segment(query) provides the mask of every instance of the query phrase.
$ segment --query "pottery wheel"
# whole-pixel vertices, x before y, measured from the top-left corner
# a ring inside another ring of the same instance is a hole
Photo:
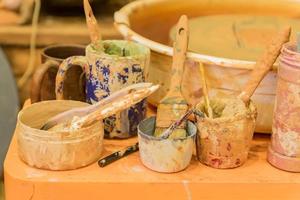
[[[214,15],[210,16],[203,16],[189,19],[190,34],[189,50],[199,53],[212,56],[235,59],[246,60],[251,61],[256,60],[263,50],[266,45],[266,42],[276,34],[279,29],[287,25],[292,26],[292,35],[291,40],[295,39],[296,32],[300,32],[300,20],[289,18],[270,16],[236,15]],[[174,35],[175,27],[172,27],[170,34],[171,41],[173,41]]]

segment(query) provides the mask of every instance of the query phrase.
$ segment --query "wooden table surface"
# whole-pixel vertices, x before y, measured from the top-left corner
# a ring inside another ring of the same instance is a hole
[[[286,200],[293,199],[300,199],[300,173],[291,173],[279,170],[271,166],[266,160],[266,151],[271,136],[256,134],[251,147],[248,161],[241,167],[234,169],[223,170],[211,168],[199,163],[193,156],[190,166],[185,170],[179,173],[169,174],[158,173],[150,170],[143,166],[139,158],[139,153],[137,152],[101,169],[96,163],[81,169],[66,171],[52,171],[36,169],[28,166],[18,158],[16,136],[13,137],[4,165],[5,175],[5,192],[7,200],[29,199],[34,200],[66,200],[70,199],[74,200],[85,199],[93,200],[106,199],[174,199],[232,199],[256,199],[273,199],[271,200],[282,199]],[[133,138],[125,140],[105,140],[105,148],[103,156],[136,142],[137,138]]]
[[[68,17],[52,16],[42,16],[39,21],[37,35],[37,46],[44,46],[56,43],[67,43],[86,44],[90,43],[90,40],[88,31],[84,17]],[[5,45],[24,45],[28,47],[32,31],[32,27],[29,23],[28,25],[4,25],[0,26],[0,44]],[[121,39],[122,37],[114,27],[113,24],[113,19],[112,15],[110,16],[104,16],[98,17],[99,27],[100,25],[101,33],[102,37],[106,39]]]

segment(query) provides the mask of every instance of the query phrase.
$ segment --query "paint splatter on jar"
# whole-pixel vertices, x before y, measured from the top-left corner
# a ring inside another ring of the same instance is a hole
[[[276,96],[273,120],[272,133],[272,141],[268,151],[268,160],[273,166],[287,171],[300,172],[300,101],[300,54],[296,50],[296,44],[292,43],[286,43],[283,47],[279,58],[280,64],[279,62]]]
[[[129,85],[137,83],[144,82],[147,74],[150,57],[150,51],[148,48],[133,42],[122,40],[105,40],[96,45],[90,44],[86,48],[86,56],[76,56],[68,58],[61,64],[58,75],[56,79],[56,89],[57,99],[63,98],[62,93],[63,82],[66,71],[74,64],[80,65],[84,69],[86,76],[86,100],[90,103],[95,103],[115,92]],[[139,122],[145,118],[146,110],[146,101],[144,100],[139,103],[111,117],[104,119],[105,137],[108,138],[127,138],[136,135]]]

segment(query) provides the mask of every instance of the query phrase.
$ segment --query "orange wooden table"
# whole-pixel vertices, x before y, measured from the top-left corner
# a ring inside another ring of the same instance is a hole
[[[4,164],[5,176],[5,190],[6,200],[82,200],[123,199],[139,200],[180,199],[202,199],[206,200],[213,199],[241,199],[245,200],[256,199],[270,199],[274,200],[278,199],[285,200],[293,199],[300,200],[300,174],[287,172],[279,170],[271,166],[266,160],[266,151],[270,139],[268,135],[260,135],[256,134],[253,141],[249,156],[249,160],[241,167],[234,169],[226,170],[214,169],[201,164],[193,157],[191,164],[187,169],[181,172],[173,174],[165,174],[154,172],[143,166],[139,158],[139,153],[137,152],[126,157],[103,168],[98,167],[97,162],[84,168],[68,171],[51,171],[36,169],[28,166],[19,159],[17,151],[17,144],[15,135],[13,138]],[[104,155],[123,148],[136,142],[136,138],[125,140],[105,140],[105,148]]]

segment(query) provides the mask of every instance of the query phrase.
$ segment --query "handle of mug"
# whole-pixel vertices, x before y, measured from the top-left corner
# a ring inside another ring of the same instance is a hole
[[[57,73],[56,80],[56,85],[55,89],[56,97],[57,100],[63,100],[64,98],[63,92],[64,82],[66,75],[67,72],[72,66],[77,65],[82,67],[83,72],[86,72],[86,70],[88,66],[88,62],[85,56],[71,56],[63,61],[60,65]]]
[[[51,68],[57,68],[58,70],[59,63],[55,61],[51,60],[47,60],[47,61],[39,66],[35,72],[32,78],[31,89],[30,93],[31,103],[35,103],[41,101],[41,92],[42,82],[46,72]]]

